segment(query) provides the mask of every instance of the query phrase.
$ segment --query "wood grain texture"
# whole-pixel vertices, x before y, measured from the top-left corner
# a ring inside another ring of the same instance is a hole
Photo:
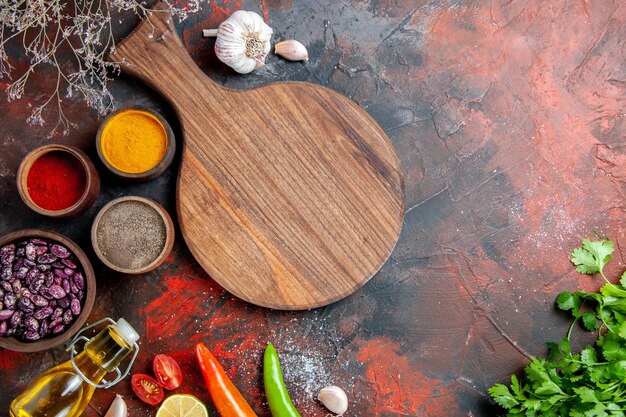
[[[234,91],[218,86],[197,67],[182,45],[163,6],[158,3],[150,18],[152,24],[144,22],[118,46],[111,58],[121,63],[124,72],[136,76],[160,92],[174,107],[180,119],[184,139],[177,193],[178,218],[184,238],[194,256],[211,277],[233,294],[254,304],[279,309],[304,309],[326,305],[352,293],[366,282],[382,266],[396,244],[402,224],[404,211],[401,167],[392,145],[382,130],[365,111],[344,96],[318,85],[295,82],[277,83],[250,90]]]

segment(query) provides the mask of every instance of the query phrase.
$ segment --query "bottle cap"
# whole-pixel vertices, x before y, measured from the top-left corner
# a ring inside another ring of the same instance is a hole
[[[124,318],[120,318],[114,326],[116,330],[129,345],[133,345],[140,337],[138,333],[134,329]]]

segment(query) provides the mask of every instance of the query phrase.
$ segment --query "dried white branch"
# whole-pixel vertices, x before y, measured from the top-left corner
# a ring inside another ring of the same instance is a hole
[[[107,86],[112,74],[119,73],[119,65],[106,60],[107,55],[115,49],[115,43],[111,9],[120,12],[131,12],[142,18],[149,16],[149,7],[141,0],[77,0],[70,2],[63,0],[0,0],[0,79],[12,80],[7,89],[8,100],[16,100],[22,98],[29,83],[30,77],[43,63],[56,69],[56,89],[40,104],[36,105],[27,121],[32,124],[43,125],[49,113],[56,113],[57,118],[50,135],[58,133],[66,134],[74,125],[65,115],[63,109],[63,99],[81,99],[101,115],[106,114],[112,107],[112,96]],[[176,1],[165,0],[173,16],[181,21],[200,9],[202,0],[190,0],[183,4]],[[18,55],[26,57],[29,66],[21,73],[15,75],[15,65],[7,51],[14,51],[16,47],[8,48],[9,42],[19,42],[20,38],[23,51]],[[71,60],[60,59],[61,52],[70,51]]]

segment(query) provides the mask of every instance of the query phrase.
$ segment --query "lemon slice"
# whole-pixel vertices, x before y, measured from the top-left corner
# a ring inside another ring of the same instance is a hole
[[[156,417],[208,417],[208,413],[204,404],[194,396],[186,394],[174,394],[165,399],[165,400],[157,411]]]

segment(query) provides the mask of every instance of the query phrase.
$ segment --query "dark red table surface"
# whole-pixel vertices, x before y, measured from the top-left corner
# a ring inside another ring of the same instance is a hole
[[[598,279],[577,274],[567,258],[572,248],[595,230],[614,239],[617,253],[608,273],[614,277],[625,268],[626,145],[624,123],[626,72],[626,8],[617,1],[350,1],[267,0],[263,1],[218,1],[177,26],[185,45],[197,64],[217,82],[238,89],[281,80],[304,80],[327,86],[355,99],[385,129],[400,157],[405,175],[406,219],[397,247],[380,272],[352,296],[327,307],[301,312],[273,311],[247,304],[229,295],[197,266],[178,231],[174,250],[163,267],[142,276],[125,276],[107,269],[95,258],[89,239],[90,224],[98,210],[111,199],[124,195],[143,195],[162,202],[175,219],[174,194],[178,160],[163,176],[151,182],[136,184],[115,180],[96,162],[104,183],[96,205],[76,220],[53,220],[30,212],[18,197],[14,177],[21,158],[35,146],[55,142],[78,145],[96,160],[94,137],[100,120],[78,100],[65,99],[64,110],[77,125],[68,135],[45,138],[51,127],[26,125],[30,103],[38,103],[55,81],[45,70],[35,75],[25,99],[7,103],[4,87],[0,104],[0,234],[35,226],[59,231],[78,242],[87,251],[97,272],[97,296],[90,323],[105,316],[127,318],[141,334],[141,350],[133,372],[150,372],[153,355],[168,352],[180,362],[186,379],[177,392],[193,393],[206,403],[212,416],[216,415],[192,354],[195,343],[202,340],[212,349],[259,416],[270,416],[263,392],[261,358],[265,344],[272,341],[281,355],[287,385],[303,417],[327,415],[315,398],[319,389],[332,383],[343,387],[351,399],[347,416],[491,416],[498,412],[485,395],[488,387],[522,370],[530,355],[545,355],[545,342],[563,338],[570,320],[555,310],[553,302],[559,291],[599,287]],[[270,55],[266,66],[245,77],[232,72],[215,58],[212,41],[201,38],[201,29],[216,26],[236,9],[256,10],[274,27],[274,41],[296,38],[309,47],[308,63],[291,63]],[[0,415],[4,415],[12,399],[43,371],[69,357],[61,347],[29,355],[0,349]],[[162,112],[177,130],[176,118],[167,104],[148,88],[122,74],[109,84],[118,106],[137,104],[151,106]],[[133,397],[128,378],[113,388],[96,392],[84,416],[102,416],[117,392],[125,396],[132,417],[151,416],[156,412]],[[135,24],[131,17],[117,28],[120,39]],[[10,48],[19,67],[26,61]]]

